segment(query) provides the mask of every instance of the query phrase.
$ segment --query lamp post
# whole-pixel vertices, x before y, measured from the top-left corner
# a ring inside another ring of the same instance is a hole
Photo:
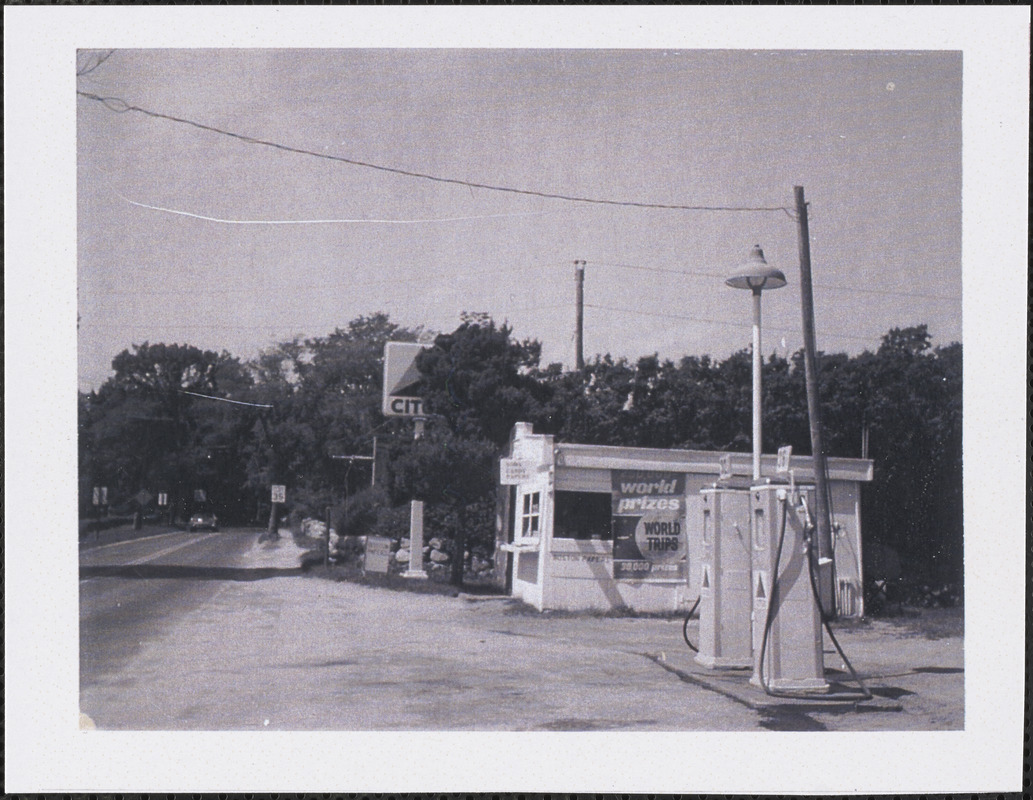
[[[760,465],[762,434],[761,409],[762,386],[761,373],[762,360],[761,351],[761,293],[766,289],[776,289],[786,285],[786,278],[781,271],[768,265],[760,245],[754,245],[746,262],[741,265],[734,274],[725,281],[727,285],[734,288],[751,290],[752,294],[752,429],[753,458],[752,469],[754,482],[761,478]]]

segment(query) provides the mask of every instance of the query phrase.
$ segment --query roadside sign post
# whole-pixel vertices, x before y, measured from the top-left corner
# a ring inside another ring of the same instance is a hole
[[[422,377],[416,365],[416,359],[425,346],[417,343],[403,342],[387,342],[385,346],[382,412],[385,416],[400,416],[414,418],[414,442],[422,438],[425,428],[425,409],[422,398],[416,395]],[[428,578],[423,563],[423,534],[424,506],[423,501],[412,499],[410,513],[410,557],[408,569],[403,573],[403,577],[414,578]]]
[[[97,512],[97,516],[102,516],[106,515],[108,503],[108,488],[105,486],[94,486],[92,500]]]
[[[271,488],[271,507],[270,516],[267,534],[272,539],[279,539],[278,525],[280,504],[285,503],[286,493],[286,485],[273,484]]]
[[[347,529],[348,511],[348,506],[350,495],[350,471],[356,461],[371,463],[373,473],[375,472],[376,450],[376,438],[374,437],[373,456],[355,455],[330,455],[331,460],[347,462],[344,479],[344,502],[341,508],[341,530],[337,532],[341,535],[345,535]],[[332,508],[328,506],[327,511],[326,556],[325,565],[329,567],[330,530],[332,521]],[[374,481],[371,477],[371,487]]]
[[[161,512],[159,519],[166,516],[170,510],[169,508],[168,495],[166,492],[158,492],[157,504]],[[171,524],[171,517],[168,518],[168,523]]]

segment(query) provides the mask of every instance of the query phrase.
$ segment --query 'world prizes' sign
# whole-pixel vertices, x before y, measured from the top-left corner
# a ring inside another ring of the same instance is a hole
[[[687,573],[687,555],[685,477],[680,473],[646,472],[614,470],[612,476],[613,569],[615,579],[654,580],[685,580]]]

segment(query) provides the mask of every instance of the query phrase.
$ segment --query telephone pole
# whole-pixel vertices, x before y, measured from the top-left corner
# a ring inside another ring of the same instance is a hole
[[[794,186],[794,192],[799,234],[800,282],[806,390],[815,481],[816,529],[815,553],[818,567],[818,585],[822,609],[827,619],[835,618],[835,567],[833,554],[829,498],[826,474],[826,461],[823,443],[817,373],[813,298],[807,209],[803,186]]]
[[[584,297],[584,276],[586,260],[575,260],[576,308],[576,370],[581,371],[584,367],[583,342],[583,319]]]

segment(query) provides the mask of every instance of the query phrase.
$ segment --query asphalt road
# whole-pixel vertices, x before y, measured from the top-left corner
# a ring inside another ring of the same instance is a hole
[[[211,601],[218,591],[221,581],[239,574],[238,562],[241,555],[251,548],[259,534],[257,530],[192,533],[163,528],[143,531],[138,538],[84,546],[80,550],[80,692],[87,692],[101,680],[112,679],[125,687],[134,683],[130,664],[146,643],[161,641],[185,614]]]

